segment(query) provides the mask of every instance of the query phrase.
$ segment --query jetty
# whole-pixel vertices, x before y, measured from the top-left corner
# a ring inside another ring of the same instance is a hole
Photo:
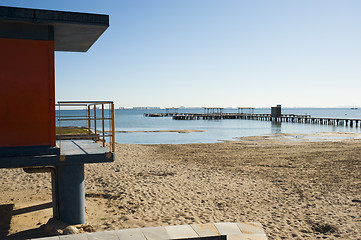
[[[271,114],[256,114],[234,113],[213,114],[193,113],[181,113],[172,116],[174,120],[209,120],[232,119],[257,120],[262,121],[282,122],[303,123],[313,124],[330,125],[335,125],[355,127],[361,127],[361,119],[356,119],[334,118],[316,117],[312,117],[308,115],[282,114],[281,116],[277,117],[272,117]]]
[[[247,107],[238,107],[238,111],[235,113],[228,113],[224,112],[224,108],[203,108],[205,113],[175,113],[177,112],[169,113],[149,113],[143,115],[146,117],[171,117],[175,120],[214,120],[231,119],[254,120],[262,121],[283,122],[297,123],[310,124],[329,125],[338,126],[361,127],[361,119],[347,118],[318,117],[312,117],[311,115],[285,114],[281,114],[281,105],[277,105],[276,107],[271,107],[271,114],[263,113],[254,113],[255,108]],[[246,109],[249,111],[244,111]]]

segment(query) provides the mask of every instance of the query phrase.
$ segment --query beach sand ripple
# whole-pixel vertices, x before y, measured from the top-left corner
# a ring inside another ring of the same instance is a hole
[[[361,140],[356,139],[332,141],[282,141],[272,138],[266,137],[239,141],[208,144],[161,145],[142,145],[116,144],[116,159],[114,163],[86,165],[86,203],[87,221],[97,231],[116,229],[214,222],[261,222],[269,239],[311,239],[322,238],[361,239]],[[49,174],[27,174],[18,169],[7,170],[1,169],[0,174],[0,200],[1,206],[12,204],[16,207],[26,203],[47,201],[51,200],[50,178]],[[39,212],[24,220],[24,216],[17,216],[17,220],[12,219],[10,229],[2,231],[10,235],[25,230],[32,221],[34,225],[46,223],[52,212]]]

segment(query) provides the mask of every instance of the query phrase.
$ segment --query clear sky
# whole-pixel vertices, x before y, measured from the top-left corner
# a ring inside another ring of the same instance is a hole
[[[57,1],[41,0],[1,0],[0,5],[9,6],[108,14],[110,15],[110,26],[87,53],[57,52],[55,61],[56,67],[56,100],[114,100],[116,107],[149,106],[172,107],[185,106],[205,106],[236,107],[240,106],[269,107],[280,103],[285,107],[324,107],[361,106],[361,1],[355,0],[190,0],[61,0]]]

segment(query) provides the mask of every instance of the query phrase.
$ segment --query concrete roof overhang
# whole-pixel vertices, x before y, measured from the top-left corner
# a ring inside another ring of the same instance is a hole
[[[6,37],[11,38],[21,38],[38,40],[55,40],[55,51],[86,52],[103,33],[109,26],[109,15],[72,12],[59,11],[35,9],[8,7],[0,6],[0,30],[2,28],[6,30]],[[43,35],[32,29],[39,29],[44,28],[51,29],[52,36],[47,39],[43,39]],[[19,34],[23,29],[26,34]]]

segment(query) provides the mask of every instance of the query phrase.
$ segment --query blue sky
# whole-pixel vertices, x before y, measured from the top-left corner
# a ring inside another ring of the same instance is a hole
[[[113,100],[117,107],[148,106],[173,107],[184,106],[205,106],[236,107],[241,106],[268,107],[278,104],[288,107],[328,107],[361,106],[361,1],[341,0],[337,1],[329,0],[247,0],[115,0],[95,1],[91,0],[63,1],[35,0],[29,1],[10,0],[0,1],[0,5],[8,6],[109,14],[110,18],[110,27],[100,38],[87,53],[57,52],[55,61],[56,67],[56,100]]]

